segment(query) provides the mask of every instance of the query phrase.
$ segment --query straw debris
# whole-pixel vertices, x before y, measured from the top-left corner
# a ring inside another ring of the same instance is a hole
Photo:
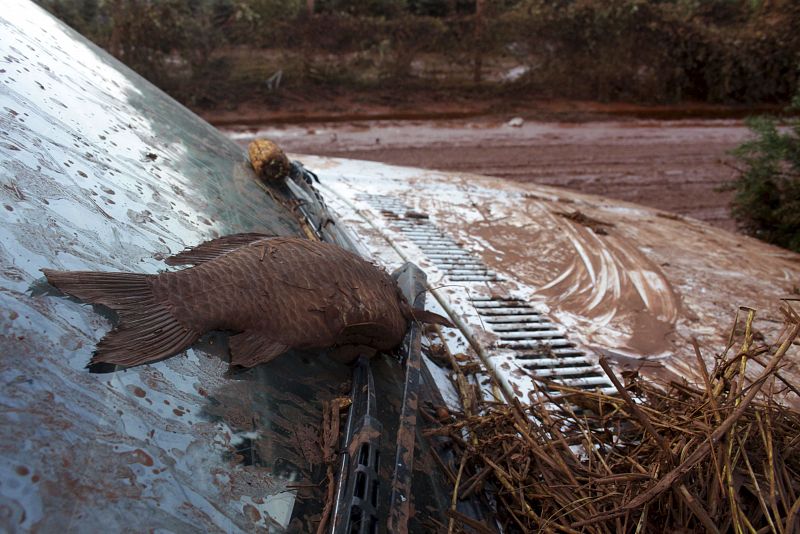
[[[428,430],[428,434],[451,437],[447,444],[455,452],[456,478],[452,515],[455,531],[475,531],[475,527],[454,510],[457,501],[475,494],[496,510],[496,518],[506,532],[694,532],[779,533],[796,532],[800,526],[800,412],[786,407],[777,399],[797,393],[778,377],[782,361],[800,332],[800,315],[786,303],[783,310],[787,322],[776,343],[770,345],[754,340],[754,310],[743,308],[737,318],[728,345],[708,370],[695,342],[696,363],[704,382],[698,385],[644,379],[633,372],[619,379],[604,359],[600,362],[619,392],[613,395],[549,384],[528,404],[483,403],[472,415],[463,414],[448,424]]]

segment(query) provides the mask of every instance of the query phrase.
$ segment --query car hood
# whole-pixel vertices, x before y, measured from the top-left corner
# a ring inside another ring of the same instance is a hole
[[[298,155],[299,159],[318,173],[329,194],[341,200],[337,210],[351,224],[370,227],[363,232],[381,236],[370,245],[379,251],[381,240],[426,268],[432,286],[439,286],[443,297],[454,302],[475,336],[482,338],[490,351],[498,346],[498,337],[490,332],[470,302],[504,295],[533,306],[569,331],[569,337],[592,355],[605,355],[622,366],[636,368],[645,373],[700,379],[691,338],[698,340],[707,365],[712,366],[715,353],[725,347],[737,311],[742,305],[758,310],[754,327],[770,340],[782,327],[781,298],[797,294],[800,271],[800,255],[685,217],[629,203],[539,185],[518,183],[465,173],[440,172],[368,162]],[[426,218],[442,237],[450,239],[496,279],[449,273],[435,266],[439,254],[431,252],[403,222],[403,211],[412,219]],[[788,360],[785,374],[800,378],[796,360]]]

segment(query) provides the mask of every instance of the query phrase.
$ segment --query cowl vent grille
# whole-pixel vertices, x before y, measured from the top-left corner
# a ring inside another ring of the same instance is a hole
[[[381,195],[359,195],[357,199],[365,201],[381,212],[384,217],[391,221],[391,226],[397,229],[406,237],[417,246],[434,265],[441,270],[450,281],[475,282],[487,282],[499,280],[497,275],[485,267],[480,260],[465,250],[455,241],[437,229],[435,225],[431,223],[426,215],[408,209],[404,203],[394,198]]]
[[[611,392],[615,390],[603,371],[582,351],[566,338],[566,331],[539,313],[536,308],[520,300],[496,297],[487,299],[473,299],[472,302],[477,312],[488,329],[499,337],[496,347],[514,350],[514,358],[521,367],[531,372],[534,377],[551,381],[564,386],[593,390],[599,387],[605,391]]]
[[[485,329],[495,334],[497,340],[488,352],[488,358],[500,361],[510,355],[518,369],[524,370],[539,388],[554,396],[559,393],[553,384],[590,390],[600,389],[606,393],[615,393],[615,389],[599,366],[583,351],[567,338],[565,329],[552,321],[533,305],[522,300],[508,297],[473,298],[472,303]],[[487,268],[481,261],[437,228],[426,215],[411,210],[399,199],[383,195],[363,194],[356,197],[381,213],[392,229],[397,230],[418,247],[428,260],[445,273],[450,281],[491,283],[499,280],[498,276]],[[511,384],[520,382],[510,369],[500,365],[495,370],[499,378]],[[526,388],[512,388],[524,397]],[[493,292],[503,291],[497,286]]]

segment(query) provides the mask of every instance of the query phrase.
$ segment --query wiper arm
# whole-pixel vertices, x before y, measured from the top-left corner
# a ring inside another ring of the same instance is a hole
[[[397,449],[390,496],[388,527],[388,532],[408,532],[407,525],[410,514],[410,500],[415,443],[417,415],[421,370],[421,324],[413,320],[403,344],[403,349],[405,364],[405,378],[403,398],[397,436]],[[426,274],[413,263],[407,263],[392,275],[397,278],[398,285],[408,301],[416,309],[425,309]]]
[[[320,240],[335,243],[354,252],[359,252],[353,240],[343,228],[336,224],[336,219],[327,207],[322,196],[314,185],[315,181],[320,182],[315,174],[307,169],[298,161],[291,161],[290,170],[285,183],[290,193],[298,202],[297,209],[306,222],[313,233]]]

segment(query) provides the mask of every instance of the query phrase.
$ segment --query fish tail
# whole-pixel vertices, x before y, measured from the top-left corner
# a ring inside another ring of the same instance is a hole
[[[152,289],[153,275],[117,272],[65,271],[42,269],[48,282],[63,292],[87,302],[106,306],[117,312],[120,322],[98,343],[89,367],[101,363],[130,366],[151,362],[176,354],[191,345],[199,337],[199,333],[182,325],[173,315],[165,304],[157,301]]]

